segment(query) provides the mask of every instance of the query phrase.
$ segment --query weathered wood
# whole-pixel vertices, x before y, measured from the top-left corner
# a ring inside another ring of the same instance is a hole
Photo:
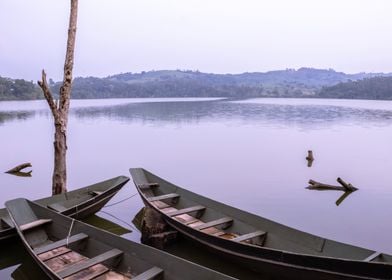
[[[194,206],[178,210],[174,211],[167,212],[166,214],[171,217],[177,216],[179,215],[186,214],[194,212],[198,212],[197,216],[200,216],[200,213],[204,211],[206,208],[204,206],[196,205],[198,206]]]
[[[48,260],[48,261],[44,262],[53,272],[57,273],[57,272],[65,269],[72,266],[72,265],[88,259],[88,258],[76,252],[72,251],[71,252],[64,254],[54,258]]]
[[[56,273],[62,278],[65,278],[69,276],[77,273],[83,270],[114,258],[120,257],[123,253],[123,252],[117,249],[111,249],[111,250],[97,256],[93,258],[85,260],[82,262],[78,262],[67,268]]]
[[[163,195],[151,197],[146,198],[150,201],[150,202],[163,200],[170,199],[176,199],[180,197],[180,195],[176,193],[172,193]]]
[[[373,253],[362,261],[367,262],[369,262],[375,259],[381,255],[383,254],[380,252],[375,252]]]
[[[167,231],[160,233],[150,235],[148,239],[148,243],[144,243],[161,250],[164,249],[169,245],[175,242],[177,239],[178,232],[175,230],[169,230],[171,231]]]
[[[344,187],[340,186],[336,186],[323,183],[312,180],[309,180],[309,185],[307,188],[307,189],[316,190],[333,190],[346,191],[346,189]]]
[[[262,237],[266,235],[266,232],[262,231],[257,231],[242,235],[241,235],[232,239],[233,241],[240,242],[244,241],[249,240],[256,237]]]
[[[95,280],[100,276],[105,273],[109,272],[109,268],[101,264],[97,264],[97,265],[92,266],[72,275],[62,279],[65,280],[90,280],[94,279]],[[117,278],[113,277],[111,278],[105,278],[105,280],[119,280],[117,279],[123,280],[128,279],[130,278]]]
[[[30,163],[23,163],[18,165],[13,168],[12,168],[5,172],[6,173],[11,173],[9,174],[17,173],[24,169],[28,167],[32,167],[32,164]],[[31,174],[31,171],[25,173],[30,174]]]
[[[20,230],[23,231],[29,230],[35,228],[52,222],[52,220],[50,219],[40,219],[33,221],[19,226]]]
[[[337,179],[337,183],[338,181],[346,190],[347,191],[354,191],[358,189],[356,188],[352,185],[353,184],[347,183],[341,179],[339,176]]]
[[[159,184],[157,183],[146,183],[142,184],[138,185],[138,186],[141,190],[153,188],[159,187]]]
[[[83,233],[80,233],[69,237],[68,240],[65,238],[41,247],[35,248],[34,251],[37,255],[50,251],[63,246],[67,245],[67,241],[69,245],[70,244],[71,244],[82,241],[88,238],[88,235],[87,235]]]
[[[145,206],[142,220],[141,231],[142,236],[141,239],[142,243],[161,249],[165,248],[167,245],[175,240],[177,236],[177,232],[172,230],[164,220],[161,214],[157,213],[154,209]]]
[[[163,271],[162,269],[157,267],[154,267],[146,271],[141,274],[137,275],[137,276],[132,278],[132,280],[149,280],[158,279],[158,277],[163,275]]]
[[[358,190],[350,184],[345,183],[340,177],[336,180],[343,186],[339,186],[331,185],[319,182],[313,180],[309,180],[309,186],[307,187],[308,189],[317,190],[331,190],[346,191],[350,191],[350,192]]]
[[[233,220],[233,219],[225,217],[212,221],[208,222],[198,226],[194,227],[195,229],[202,230],[207,228],[214,227],[220,225],[225,225],[224,228],[227,228],[228,226],[228,225],[232,224]]]
[[[39,259],[42,261],[46,261],[48,260],[65,254],[71,252],[71,249],[68,248],[64,246],[62,246],[38,255]]]
[[[68,119],[72,82],[72,75],[74,60],[74,52],[76,36],[77,16],[78,0],[71,0],[70,16],[68,32],[68,35],[64,68],[63,82],[60,88],[59,98],[59,102],[55,102],[46,78],[46,74],[44,70],[42,70],[42,79],[38,83],[42,90],[54,118],[55,131],[54,144],[54,168],[52,180],[52,193],[55,194],[66,192],[67,179],[66,162],[67,143],[66,138]]]
[[[308,167],[311,167],[314,160],[313,152],[312,150],[308,150],[308,157],[307,155],[306,159],[308,162]]]

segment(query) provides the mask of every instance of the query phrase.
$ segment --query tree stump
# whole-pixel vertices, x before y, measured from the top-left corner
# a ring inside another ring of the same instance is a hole
[[[161,214],[160,215],[157,211],[150,207],[145,207],[144,210],[141,226],[141,235],[142,233],[141,242],[143,243],[159,249],[162,249],[176,240],[177,236],[177,231],[171,229],[169,225],[165,222]]]
[[[308,150],[308,157],[307,155],[306,159],[308,162],[307,166],[310,167],[312,166],[314,159],[313,153],[312,150]]]

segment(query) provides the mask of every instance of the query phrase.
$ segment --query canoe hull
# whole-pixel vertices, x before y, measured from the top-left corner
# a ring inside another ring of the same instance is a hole
[[[127,274],[132,274],[132,278],[142,273],[152,267],[160,267],[164,272],[162,278],[139,278],[145,279],[180,280],[184,279],[195,280],[201,279],[210,280],[235,280],[233,278],[205,268],[145,245],[134,242],[84,223],[59,214],[42,207],[32,202],[28,202],[31,208],[38,219],[50,219],[51,223],[44,227],[46,233],[56,240],[66,238],[69,230],[72,232],[72,236],[79,234],[83,234],[87,236],[86,243],[79,246],[80,252],[76,244],[69,247],[74,251],[84,255],[89,258],[93,257],[114,248],[122,251],[122,258],[119,262],[115,261],[113,267],[106,263],[111,271]],[[18,229],[18,233],[26,249],[33,258],[50,279],[62,279],[55,273],[49,268],[49,264],[46,264],[37,256],[28,240],[22,231],[19,223]],[[12,207],[12,201],[6,204],[14,222],[18,225],[18,214],[19,208]]]
[[[129,178],[124,176],[120,176],[99,183],[76,190],[69,192],[68,196],[72,197],[72,193],[78,194],[79,196],[94,190],[96,185],[101,185],[98,190],[103,190],[103,192],[94,196],[87,200],[77,205],[60,212],[59,213],[78,219],[82,219],[87,217],[101,210],[106,204],[129,180]],[[17,233],[14,227],[11,227],[6,229],[0,230],[0,242],[4,242],[9,240],[11,238],[17,238]],[[46,206],[50,205],[51,203],[61,201],[60,197],[65,197],[62,199],[66,200],[66,195],[62,194],[37,200],[36,202],[41,205]],[[4,216],[8,216],[6,209],[0,209],[0,217]]]
[[[131,169],[131,173],[138,191],[145,205],[160,213],[167,223],[186,237],[204,246],[209,250],[232,260],[241,265],[262,273],[266,273],[278,279],[334,279],[338,280],[367,279],[392,279],[392,267],[390,263],[372,262],[367,262],[356,259],[350,259],[294,252],[237,242],[209,234],[193,228],[168,215],[157,207],[154,203],[148,200],[141,187],[145,190],[145,186],[163,185],[163,189],[155,187],[161,197],[168,189],[168,193],[175,193],[188,200],[183,202],[182,208],[198,204],[212,210],[216,213],[220,211],[226,216],[233,218],[235,224],[237,216],[238,222],[247,221],[255,224],[264,223],[284,231],[303,236],[305,240],[318,241],[323,239],[319,237],[310,235],[258,217],[254,215],[211,200],[190,192],[166,181],[153,174],[141,169]],[[323,247],[325,243],[341,246],[344,251],[348,248],[367,254],[369,250],[324,239]]]

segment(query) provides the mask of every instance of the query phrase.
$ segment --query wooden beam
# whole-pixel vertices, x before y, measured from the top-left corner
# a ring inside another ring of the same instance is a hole
[[[148,197],[147,200],[151,202],[156,201],[158,201],[168,199],[172,199],[179,198],[180,196],[179,194],[175,193],[169,193],[171,194],[159,195],[161,196]]]
[[[241,242],[244,241],[257,237],[266,235],[266,232],[262,231],[257,231],[253,232],[236,237],[230,240],[237,242]]]
[[[63,239],[49,244],[45,246],[39,247],[34,249],[34,251],[37,255],[45,252],[50,251],[55,249],[66,245],[67,243],[67,239]],[[83,233],[80,233],[69,237],[68,242],[68,244],[76,243],[77,242],[82,241],[88,238],[88,235],[87,235]]]
[[[65,278],[73,274],[75,274],[83,270],[95,265],[109,260],[118,257],[123,254],[123,252],[117,249],[113,249],[109,251],[108,251],[93,258],[82,261],[74,264],[65,269],[58,272],[56,274],[62,278]]]
[[[52,222],[52,220],[50,219],[37,219],[39,220],[32,221],[32,222],[21,225],[19,227],[21,231],[24,231],[47,224]]]
[[[157,183],[142,183],[144,184],[140,184],[138,185],[139,189],[143,190],[146,189],[159,187],[159,184]]]
[[[363,260],[365,262],[370,262],[381,255],[383,254],[380,252],[375,252]]]
[[[178,215],[187,214],[193,212],[200,212],[205,210],[206,209],[204,206],[196,205],[198,206],[194,206],[178,210],[169,212],[165,214],[171,217],[178,216]]]
[[[154,267],[146,271],[141,274],[137,275],[137,276],[132,278],[132,280],[149,280],[158,279],[159,276],[162,276],[163,272],[162,268]]]
[[[205,223],[205,224],[194,227],[194,229],[202,230],[208,228],[213,227],[224,224],[232,224],[233,220],[233,219],[226,217],[215,220]]]

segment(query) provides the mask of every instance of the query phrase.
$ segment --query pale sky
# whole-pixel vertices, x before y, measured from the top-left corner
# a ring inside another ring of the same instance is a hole
[[[217,73],[261,72],[280,69],[305,67],[330,68],[348,73],[361,72],[392,72],[392,0],[207,0],[79,0],[79,11],[74,76],[96,76],[101,77],[117,73],[167,69],[186,69]],[[43,67],[49,76],[58,81],[62,77],[69,12],[69,0],[0,0],[0,76],[38,80]]]

